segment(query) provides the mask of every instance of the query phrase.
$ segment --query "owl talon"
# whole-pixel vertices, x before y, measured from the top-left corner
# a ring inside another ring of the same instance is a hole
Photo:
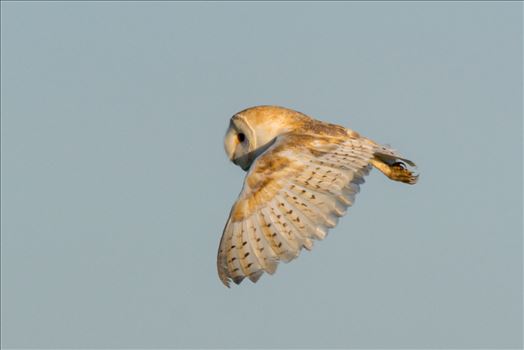
[[[407,168],[406,164],[403,162],[399,161],[394,163],[390,166],[396,168],[400,168],[406,170]]]

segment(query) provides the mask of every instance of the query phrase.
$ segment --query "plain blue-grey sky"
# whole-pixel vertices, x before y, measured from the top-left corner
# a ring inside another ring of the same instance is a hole
[[[198,2],[1,2],[1,215],[2,346],[6,348],[102,348],[140,347],[301,348],[520,348],[522,344],[522,38],[522,2],[290,2],[280,3]],[[275,275],[227,289],[218,280],[215,263],[217,247],[228,212],[242,186],[244,172],[227,161],[221,142],[231,114],[259,103],[283,105],[327,121],[347,126],[379,142],[388,143],[418,164],[421,177],[416,187],[391,182],[375,170],[366,180],[354,206],[325,240],[290,264],[282,264]]]

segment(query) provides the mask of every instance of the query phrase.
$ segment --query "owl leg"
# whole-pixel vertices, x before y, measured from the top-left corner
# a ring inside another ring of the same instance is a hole
[[[391,164],[389,164],[382,160],[375,157],[370,162],[371,164],[385,175],[392,180],[401,182],[409,184],[414,184],[418,181],[418,176],[408,169],[405,163],[401,161],[397,161]]]

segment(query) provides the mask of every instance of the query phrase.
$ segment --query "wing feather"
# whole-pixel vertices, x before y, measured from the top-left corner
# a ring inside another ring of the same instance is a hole
[[[275,239],[276,233],[273,232],[274,228],[270,220],[269,220],[261,209],[257,214],[255,214],[260,228],[266,240],[269,244],[271,248],[271,254],[274,261],[278,262],[279,256],[284,255],[284,250],[281,243]],[[274,267],[273,274],[276,270],[276,264]]]
[[[336,207],[335,198],[332,199],[317,189],[308,188],[297,183],[291,191],[300,199],[300,204],[308,214],[318,222],[330,228],[335,227],[338,219],[333,211]],[[333,193],[329,192],[329,194],[334,195]]]
[[[236,239],[239,235],[237,227],[238,227],[238,223],[230,224],[230,230],[226,231],[229,233],[227,249],[227,264],[231,277],[235,283],[239,283],[245,278],[245,274],[242,273],[242,268],[238,251],[236,243]]]
[[[256,240],[251,237],[248,227],[248,220],[241,221],[243,256],[241,253],[241,260],[247,272],[246,274],[251,280],[251,275],[258,271],[262,269],[260,260],[256,253],[256,249],[253,249],[255,244],[256,244]]]
[[[294,207],[288,202],[288,200],[277,194],[276,198],[279,203],[278,211],[280,212],[283,224],[287,230],[288,235],[289,239],[297,242],[299,249],[307,245],[306,240],[308,239],[308,235],[305,226],[300,224],[300,218],[297,222],[297,215],[294,211]]]
[[[230,280],[238,284],[246,277],[255,283],[265,271],[271,274],[275,272],[279,261],[287,262],[297,257],[303,247],[309,250],[313,247],[313,240],[323,240],[328,233],[328,229],[336,226],[338,219],[346,213],[346,209],[354,203],[355,197],[371,168],[370,162],[377,148],[364,139],[323,137],[318,136],[286,134],[279,136],[273,145],[255,159],[246,177],[243,189],[233,207],[221,241],[217,262],[220,277],[223,283],[228,286]]]
[[[283,248],[279,256],[280,260],[288,262],[298,256],[300,247],[299,247],[298,243],[291,238],[289,238],[289,229],[285,227],[288,225],[282,222],[282,215],[278,211],[276,203],[272,202],[268,208],[262,210],[266,210],[266,214],[272,224],[272,228],[273,236],[279,248]]]
[[[290,217],[293,225],[304,240],[304,245],[306,248],[312,245],[311,239],[316,237],[316,225],[303,213],[304,209],[300,209],[300,202],[298,201],[298,197],[290,193],[288,189],[284,189],[282,193],[286,200],[287,206],[287,213]]]
[[[258,226],[257,227],[256,218],[253,216],[244,222],[246,222],[246,228],[248,231],[252,250],[258,261],[259,265],[259,269],[267,272],[275,269],[271,266],[276,263],[275,261],[275,257],[262,232]]]

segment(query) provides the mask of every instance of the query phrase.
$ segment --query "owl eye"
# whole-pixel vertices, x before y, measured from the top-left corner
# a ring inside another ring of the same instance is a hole
[[[245,139],[245,134],[241,133],[238,133],[237,136],[239,142],[243,142]]]

